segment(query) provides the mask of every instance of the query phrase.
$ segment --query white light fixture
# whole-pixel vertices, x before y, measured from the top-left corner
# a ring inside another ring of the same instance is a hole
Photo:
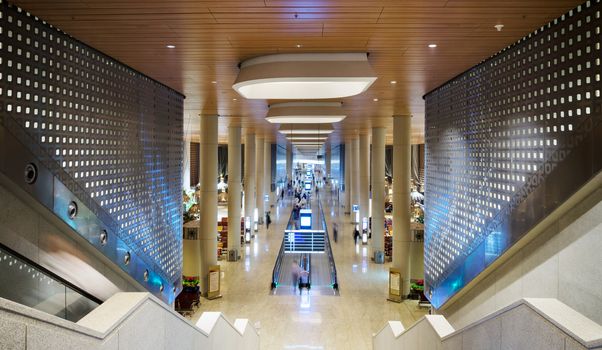
[[[393,80],[389,82],[392,84],[397,84],[397,81]]]
[[[504,26],[503,24],[498,24],[494,25],[494,26],[499,33],[500,30],[501,32]]]
[[[269,122],[274,123],[332,123],[341,121],[347,116],[340,102],[289,102],[270,105],[268,113],[265,119]]]
[[[285,135],[293,135],[293,136],[301,134],[326,135],[332,133],[335,129],[329,124],[281,124],[279,128],[279,132]]]
[[[431,48],[436,48],[437,46],[437,44],[436,44],[432,43],[434,44],[429,44],[428,47]]]
[[[216,84],[218,82],[216,81],[211,81],[212,84]]]
[[[174,49],[176,46],[172,44],[167,44],[166,47],[170,49]]]
[[[326,135],[322,136],[310,135],[290,135],[292,136],[287,136],[287,139],[291,141],[314,141],[312,142],[320,141],[324,141],[329,137]]]
[[[242,96],[249,99],[315,99],[338,98],[353,96],[365,92],[377,78],[368,61],[366,53],[301,53],[297,54],[279,54],[256,57],[242,62],[240,66],[240,72],[232,88]]]
[[[373,98],[374,103],[375,102],[378,102],[380,100],[377,98]]]

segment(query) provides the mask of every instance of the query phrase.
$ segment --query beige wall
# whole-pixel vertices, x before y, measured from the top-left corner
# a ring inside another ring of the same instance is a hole
[[[437,312],[445,315],[454,328],[458,329],[522,298],[535,297],[556,298],[601,325],[602,323],[602,189],[598,182],[592,193],[553,222],[540,234],[467,292],[456,301]]]

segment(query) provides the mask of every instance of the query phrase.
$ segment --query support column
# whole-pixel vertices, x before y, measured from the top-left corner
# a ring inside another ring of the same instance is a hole
[[[240,237],[241,201],[241,193],[242,189],[241,180],[241,126],[228,126],[228,249],[240,252]]]
[[[190,187],[190,172],[191,168],[190,153],[190,139],[185,139],[184,142],[183,156],[182,177],[182,188],[185,189],[189,189]]]
[[[255,163],[255,134],[248,132],[246,136],[245,145],[245,155],[244,178],[244,199],[245,221],[248,217],[251,221],[251,225],[252,225],[255,206],[255,198],[256,194],[255,185],[255,172],[256,168]]]
[[[200,143],[200,164],[204,164],[200,168],[200,222],[199,238],[200,250],[200,286],[202,295],[207,295],[208,287],[208,275],[210,266],[217,264],[217,185],[218,169],[217,150],[218,116],[203,116],[201,118],[200,132],[201,136]]]
[[[360,218],[360,232],[362,229],[362,225],[363,219],[369,220],[370,210],[369,211],[370,191],[370,138],[368,132],[360,134],[359,140],[359,180]]]
[[[353,169],[351,173],[351,181],[353,185],[351,193],[351,203],[352,207],[355,204],[360,205],[360,175],[358,171],[359,170],[360,156],[360,139],[356,137],[351,143],[351,150],[352,148],[351,157],[351,169]],[[360,218],[361,221],[361,215]]]
[[[268,199],[267,203],[264,198],[265,213],[266,212],[270,211],[270,206],[272,202],[272,195],[271,186],[272,182],[271,163],[271,142],[266,138],[264,142],[264,194],[268,194]]]
[[[351,165],[351,169],[350,178],[352,183],[351,200],[351,206],[356,205],[360,205],[360,194],[359,167],[359,138],[355,138],[352,142]],[[356,222],[359,224],[356,219],[356,214],[352,212],[352,222]]]
[[[264,197],[265,191],[264,186],[265,182],[264,175],[264,171],[265,167],[264,162],[264,139],[257,136],[256,141],[256,152],[255,156],[256,164],[256,200],[255,205],[257,209],[258,213],[258,224],[263,223],[264,209]]]
[[[344,182],[345,186],[344,190],[345,200],[344,204],[345,208],[345,213],[351,213],[351,185],[352,187],[350,175],[352,171],[351,168],[351,155],[352,141],[346,141],[345,146],[345,153],[344,176]]]
[[[385,161],[385,127],[374,127],[372,130],[372,164],[371,171],[372,205],[372,209],[371,213],[372,217],[372,248],[373,254],[379,252],[384,252],[384,195]],[[374,254],[376,263],[382,263],[377,260]]]
[[[401,271],[402,279],[402,296],[408,296],[410,288],[410,244],[411,240],[410,221],[410,182],[411,160],[411,145],[410,141],[411,121],[411,116],[407,115],[393,117],[393,133],[394,137],[393,152],[393,267],[397,268]]]
[[[287,181],[293,179],[293,173],[292,175],[293,169],[293,156],[292,143],[287,143],[286,153],[287,151],[286,160]]]
[[[324,176],[328,179],[331,175],[331,144],[327,142],[326,144],[325,142],[325,172]]]

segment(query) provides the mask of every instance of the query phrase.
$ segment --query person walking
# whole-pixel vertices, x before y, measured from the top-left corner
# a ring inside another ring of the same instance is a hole
[[[354,243],[357,245],[358,238],[360,237],[360,234],[358,229],[357,226],[355,226],[354,231]]]
[[[335,243],[337,243],[338,233],[338,225],[339,224],[335,223],[333,225],[333,236]]]
[[[270,211],[266,212],[265,217],[266,215],[266,230],[270,229],[269,228],[270,223],[271,225],[271,218],[269,212]]]

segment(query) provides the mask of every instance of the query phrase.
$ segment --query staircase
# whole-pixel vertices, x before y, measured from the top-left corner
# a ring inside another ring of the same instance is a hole
[[[391,321],[373,336],[373,350],[394,349],[430,350],[491,349],[569,350],[584,349],[602,349],[602,327],[556,299],[548,298],[528,298],[522,299],[459,330],[455,330],[442,315],[426,315],[406,330],[399,321]]]
[[[109,349],[113,350],[120,349],[235,349],[251,350],[259,349],[259,335],[246,319],[238,319],[232,324],[220,312],[205,312],[195,325],[172,310],[165,304],[149,293],[117,293],[76,323],[71,322],[2,298],[0,298],[0,349]]]

